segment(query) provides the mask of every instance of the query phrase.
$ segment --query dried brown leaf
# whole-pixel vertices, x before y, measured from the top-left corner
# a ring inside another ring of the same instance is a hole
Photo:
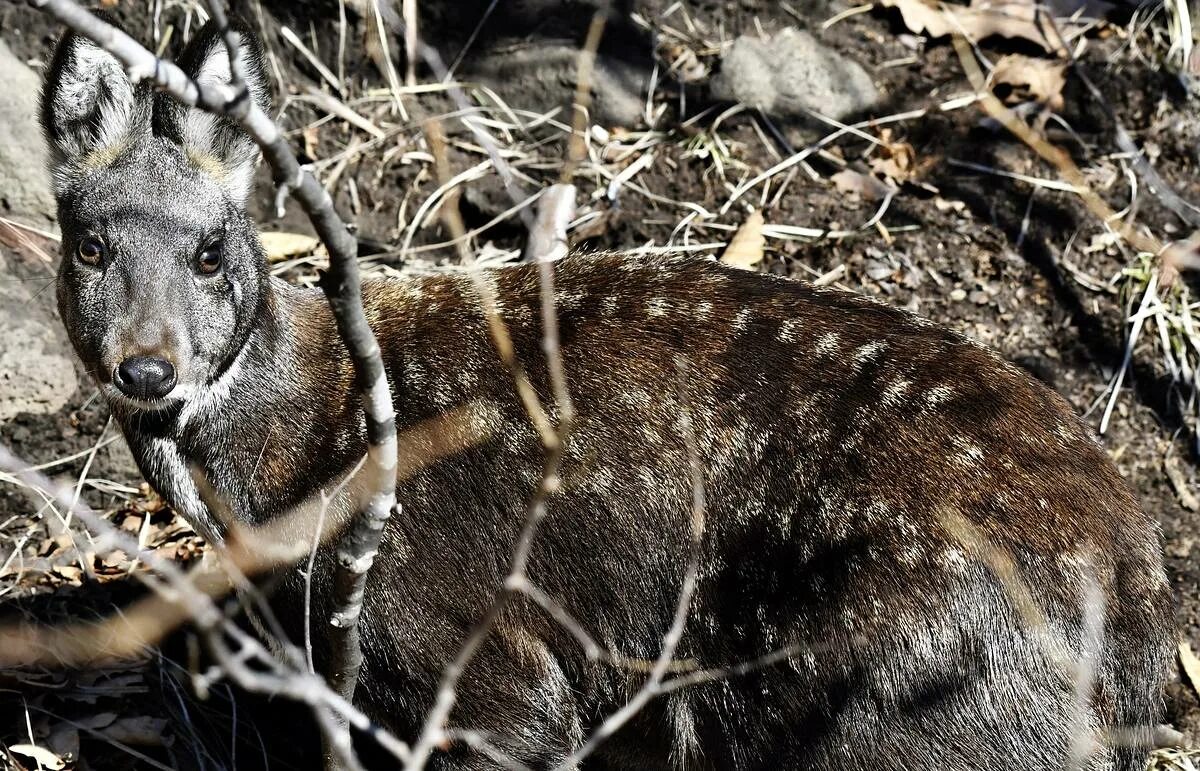
[[[720,259],[722,263],[739,268],[748,269],[759,263],[763,260],[765,244],[765,238],[763,234],[764,218],[760,210],[755,210],[750,214],[729,243]]]
[[[88,729],[99,729],[110,725],[117,720],[118,716],[115,712],[102,712],[82,717],[76,720],[80,727]]]
[[[66,583],[78,586],[82,583],[83,570],[79,567],[74,565],[64,565],[59,566],[55,569],[55,573]]]
[[[292,257],[311,252],[316,249],[319,244],[318,239],[308,235],[286,232],[265,232],[260,234],[260,240],[267,255],[268,261],[273,263]]]
[[[1183,673],[1186,679],[1197,693],[1200,693],[1200,661],[1192,650],[1189,642],[1183,640],[1178,647],[1178,656]]]
[[[120,718],[101,731],[109,739],[131,745],[140,746],[164,746],[167,723],[165,719],[146,716]]]
[[[41,768],[57,771],[66,767],[66,762],[52,751],[36,745],[28,744],[15,744],[7,747],[8,752],[33,759]]]
[[[1059,33],[1034,3],[1017,0],[972,0],[969,6],[945,4],[940,5],[924,0],[879,0],[884,7],[894,7],[899,11],[906,27],[913,32],[937,38],[955,34],[962,34],[976,41],[991,36],[1027,40],[1050,52],[1065,56],[1067,49]]]
[[[998,95],[1008,104],[1035,101],[1057,111],[1062,109],[1064,105],[1062,91],[1065,85],[1067,65],[1065,61],[1035,58],[1017,54],[1009,54],[997,61],[992,76],[992,88],[996,91],[998,86],[1006,86],[1008,93]]]
[[[79,729],[68,723],[59,723],[47,736],[45,742],[50,749],[61,758],[70,761],[78,759],[80,755],[80,744]]]

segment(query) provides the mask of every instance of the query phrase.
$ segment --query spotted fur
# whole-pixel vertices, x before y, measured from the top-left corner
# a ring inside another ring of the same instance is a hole
[[[1059,397],[983,347],[902,311],[850,294],[682,257],[644,259],[602,254],[570,256],[555,267],[562,358],[579,420],[527,572],[603,645],[627,658],[654,659],[674,613],[688,552],[692,484],[680,417],[689,414],[698,442],[708,507],[697,588],[677,658],[704,668],[734,665],[795,645],[797,654],[772,666],[685,689],[653,702],[597,753],[597,768],[1060,769],[1069,765],[1080,725],[1123,734],[1135,745],[1095,746],[1081,768],[1139,769],[1149,728],[1158,721],[1171,640],[1170,603],[1155,521],[1141,510],[1104,451]],[[81,90],[79,69],[100,56],[69,37],[61,46],[47,85],[47,132],[55,147],[64,248],[58,299],[71,340],[105,393],[146,476],[200,531],[220,534],[187,469],[197,467],[238,516],[256,524],[270,521],[337,482],[365,452],[363,420],[351,366],[323,298],[272,279],[242,203],[248,158],[230,134],[199,149],[231,166],[228,179],[218,179],[189,160],[197,124],[140,91],[133,102],[93,99],[89,115],[128,122],[121,134],[138,138],[102,169],[76,162],[108,141],[60,107]],[[479,299],[462,276],[441,274],[366,283],[363,299],[387,366],[401,431],[455,408],[467,408],[478,442],[401,481],[402,513],[387,524],[362,616],[366,661],[356,699],[377,720],[410,739],[433,700],[437,678],[500,587],[544,454],[489,338]],[[535,605],[517,600],[504,614],[463,681],[451,723],[483,733],[525,765],[542,769],[562,760],[637,690],[645,674],[588,660],[574,639]],[[536,268],[519,266],[488,272],[520,360],[543,398],[549,399]],[[109,372],[131,349],[168,355],[181,375],[178,390],[152,405],[130,402],[111,388]],[[199,281],[188,265],[199,243],[218,227],[225,234],[226,261],[219,281]],[[288,569],[273,600],[297,637],[302,580]],[[1010,561],[1045,623],[1033,624],[995,568],[994,554]],[[72,250],[85,232],[101,235],[112,249],[102,267],[80,265]],[[1103,636],[1089,649],[1085,599],[1094,584],[1102,598]],[[492,761],[457,745],[436,758],[441,767],[492,768]],[[330,555],[320,553],[314,619],[328,617]],[[184,57],[194,74],[214,60],[210,28]],[[1077,699],[1075,661],[1094,669],[1094,686]],[[687,360],[689,376],[680,391],[675,361]]]

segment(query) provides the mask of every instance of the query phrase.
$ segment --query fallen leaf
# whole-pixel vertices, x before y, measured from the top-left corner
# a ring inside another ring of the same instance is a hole
[[[935,38],[961,33],[975,40],[995,36],[1028,40],[1050,52],[1066,57],[1067,49],[1059,32],[1045,17],[1036,4],[1014,0],[972,0],[969,6],[947,5],[940,6],[925,0],[879,0],[884,7],[894,7],[899,11],[906,27],[913,32]],[[1075,26],[1065,20],[1059,22],[1059,27],[1065,31]]]
[[[845,169],[835,174],[831,178],[839,192],[859,195],[863,200],[870,201],[881,200],[894,192],[893,188],[872,174],[866,174],[850,169]]]
[[[56,726],[52,732],[47,736],[45,742],[60,758],[69,761],[79,758],[80,742],[79,729],[68,723],[63,723]]]
[[[129,563],[130,559],[128,555],[122,550],[118,549],[103,555],[100,560],[103,567],[112,569],[123,568]]]
[[[937,210],[942,212],[949,211],[953,211],[960,214],[966,212],[966,205],[962,200],[946,199],[938,196],[933,199],[934,206]]]
[[[32,759],[43,768],[55,771],[65,768],[66,764],[64,760],[49,750],[35,745],[25,744],[8,745],[7,750],[12,753],[21,755]]]
[[[88,729],[98,729],[106,727],[116,721],[119,716],[113,712],[101,712],[77,719],[76,722],[82,727]]]
[[[749,269],[762,261],[765,245],[765,238],[763,234],[764,218],[760,210],[754,210],[748,217],[732,238],[721,257],[721,262],[727,265],[745,269]]]
[[[318,239],[308,235],[286,232],[262,232],[259,237],[270,263],[276,262],[315,250],[320,243]]]
[[[67,565],[63,564],[55,568],[55,571],[64,581],[73,585],[80,585],[82,581],[83,570],[79,567],[74,565]]]
[[[34,229],[25,227],[19,223],[0,218],[0,244],[24,254],[28,254],[48,265],[53,265],[59,249],[58,241]]]
[[[1178,657],[1186,679],[1197,693],[1200,693],[1200,661],[1192,650],[1189,642],[1183,640],[1178,647]]]
[[[685,83],[696,83],[707,77],[709,73],[709,69],[692,49],[676,42],[666,40],[659,44],[657,53],[668,63],[670,71],[681,81]]]
[[[1035,58],[1017,54],[1009,54],[998,60],[992,74],[992,88],[1004,102],[1011,105],[1029,101],[1035,101],[1057,111],[1064,107],[1062,92],[1066,81],[1067,62],[1063,61]]]

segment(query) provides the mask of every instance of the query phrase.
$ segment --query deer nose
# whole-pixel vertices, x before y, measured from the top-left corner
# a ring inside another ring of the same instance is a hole
[[[114,373],[113,382],[125,395],[144,400],[160,399],[172,390],[176,382],[176,374],[172,363],[160,358],[145,356],[129,357],[120,363]]]

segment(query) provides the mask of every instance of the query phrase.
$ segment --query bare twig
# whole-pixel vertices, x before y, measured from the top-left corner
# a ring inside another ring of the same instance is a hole
[[[460,119],[487,153],[511,200],[517,205],[529,196],[517,181],[510,166],[504,159],[493,137],[469,117],[474,111],[462,88],[451,80],[450,73],[438,51],[425,43],[415,34],[410,35],[404,22],[393,15],[389,20],[397,33],[402,33],[411,46],[408,53],[410,60],[415,54],[421,57],[432,71],[435,78],[444,84],[456,108],[461,114]],[[523,208],[519,214],[527,229],[533,230],[533,218],[529,211]]]
[[[348,700],[333,691],[321,678],[307,672],[302,660],[292,663],[279,660],[257,641],[243,632],[222,613],[213,599],[226,594],[230,587],[229,573],[207,560],[190,573],[150,549],[143,549],[134,536],[101,517],[83,503],[73,501],[70,489],[58,485],[14,456],[7,448],[0,444],[0,468],[17,476],[22,482],[59,502],[89,529],[128,554],[135,556],[165,581],[147,581],[156,593],[124,609],[120,614],[99,623],[80,623],[46,628],[26,623],[12,624],[0,631],[0,666],[75,666],[132,657],[185,621],[191,620],[209,643],[219,642],[209,648],[222,671],[246,690],[282,695],[309,705],[322,720],[321,712],[336,714],[340,720],[371,735],[400,760],[408,758],[408,746],[371,721]],[[294,559],[277,560],[279,553],[264,549],[262,540],[233,537],[226,554],[241,574],[251,574]],[[237,639],[244,653],[232,654],[221,640],[223,635]],[[244,666],[251,659],[267,669],[259,671]],[[270,534],[264,540],[274,540],[278,534]]]
[[[576,212],[576,188],[572,180],[578,167],[587,156],[587,139],[594,67],[598,49],[610,13],[610,2],[603,2],[593,15],[583,47],[579,52],[573,103],[573,116],[566,157],[558,182],[547,189],[539,204],[537,216],[530,231],[525,253],[526,261],[547,263],[566,257],[568,248],[567,229]],[[554,278],[549,268],[544,263],[541,269],[543,285]]]
[[[543,332],[543,346],[550,361],[552,387],[559,402],[559,422],[553,427],[515,354],[508,330],[499,314],[492,285],[473,269],[470,275],[480,299],[494,345],[511,374],[520,397],[546,449],[540,481],[526,510],[525,520],[510,559],[509,571],[497,594],[454,658],[442,672],[434,704],[427,714],[406,769],[422,769],[434,749],[446,739],[445,727],[456,702],[459,681],[513,597],[528,586],[526,569],[537,531],[546,514],[549,498],[559,489],[559,472],[567,439],[573,426],[573,418],[557,345],[557,336]],[[436,162],[439,179],[446,180],[449,176],[444,135],[438,120],[430,120],[426,131]],[[473,265],[457,206],[442,206],[442,216],[458,247],[464,264]],[[544,327],[557,328],[552,283],[543,280],[541,287]]]
[[[680,408],[680,431],[683,436],[690,472],[692,500],[690,552],[672,623],[663,638],[663,645],[646,681],[634,696],[621,708],[605,719],[586,741],[567,758],[557,769],[574,769],[604,741],[618,730],[652,700],[663,693],[664,679],[668,673],[685,629],[698,576],[707,507],[702,466],[690,410],[688,365],[684,357],[677,357],[678,393]]]
[[[1051,144],[1022,121],[997,98],[989,90],[968,43],[961,35],[955,35],[953,39],[955,48],[969,81],[979,96],[979,102],[987,113],[1054,167],[1080,197],[1089,211],[1107,227],[1113,228],[1118,235],[1139,251],[1156,255],[1163,251],[1163,244],[1152,236],[1134,230],[1127,222],[1123,222],[1114,210],[1097,194],[1067,152]]]

